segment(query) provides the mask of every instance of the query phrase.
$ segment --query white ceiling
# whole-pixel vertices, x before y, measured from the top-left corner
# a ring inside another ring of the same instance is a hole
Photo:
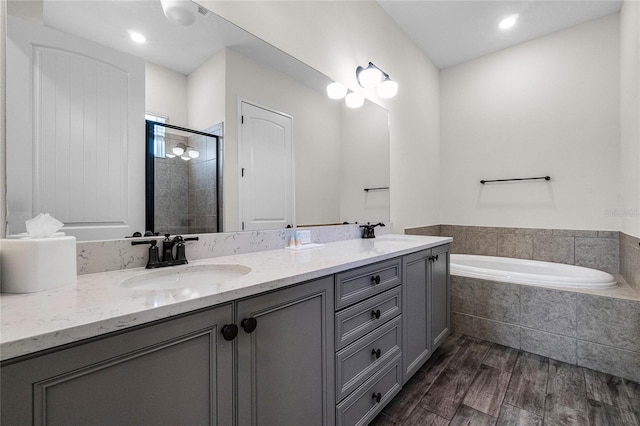
[[[443,69],[548,34],[619,11],[621,6],[622,0],[600,0],[596,1],[566,0],[545,1],[539,0],[466,1],[444,0],[377,0],[386,12],[392,17],[415,44],[429,57],[436,67]],[[501,19],[511,14],[520,14],[519,18],[515,26],[508,30],[500,30],[497,25]]]
[[[187,2],[196,17],[194,24],[185,27],[166,20],[159,0],[38,0],[42,3],[40,20],[47,26],[124,52],[183,74],[188,75],[213,55],[225,48],[230,48],[260,63],[275,69],[323,93],[330,79],[312,68],[213,13],[198,7],[195,3]],[[146,44],[136,44],[129,37],[128,30],[134,30],[146,35]]]

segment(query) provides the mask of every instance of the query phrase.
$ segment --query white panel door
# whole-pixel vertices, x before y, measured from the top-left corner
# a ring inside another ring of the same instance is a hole
[[[82,240],[93,239],[121,238],[136,231],[144,231],[144,62],[132,56],[47,28],[9,16],[7,36],[7,128],[8,233],[24,232],[24,220],[46,211],[65,224],[63,231]]]
[[[240,213],[243,230],[252,230],[282,228],[293,224],[293,163],[292,140],[292,118],[245,102],[241,103],[241,122],[239,156],[241,174],[240,181]]]

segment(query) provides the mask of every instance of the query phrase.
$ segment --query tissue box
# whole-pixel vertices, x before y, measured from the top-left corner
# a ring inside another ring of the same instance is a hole
[[[31,293],[55,288],[76,283],[77,274],[76,267],[76,237],[68,236],[57,237],[26,239],[6,239],[0,241],[1,282],[0,291],[10,293]]]

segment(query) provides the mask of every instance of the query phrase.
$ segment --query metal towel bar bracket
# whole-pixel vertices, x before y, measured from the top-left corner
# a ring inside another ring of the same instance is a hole
[[[365,193],[366,192],[373,191],[385,190],[389,190],[391,188],[387,187],[377,187],[375,188],[364,188]]]
[[[521,178],[504,179],[488,180],[481,180],[480,183],[482,184],[494,182],[500,182],[517,181],[534,180],[538,180],[545,179],[543,180],[548,181],[551,179],[550,176],[544,176],[542,177]]]

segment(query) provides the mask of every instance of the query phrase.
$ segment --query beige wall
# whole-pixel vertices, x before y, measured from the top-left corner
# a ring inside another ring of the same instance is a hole
[[[145,111],[169,116],[168,124],[184,127],[188,127],[187,111],[187,76],[152,63],[145,63]]]
[[[226,73],[225,66],[225,60],[226,54],[224,50],[212,56],[188,76],[187,81],[187,97],[188,127],[197,130],[204,130],[211,126],[225,121],[225,77]]]
[[[6,118],[5,107],[6,103],[5,90],[5,53],[6,31],[6,8],[7,2],[3,1],[0,4],[0,69],[3,71],[0,74],[0,238],[4,238],[6,235],[6,163],[5,157],[6,149]]]
[[[442,169],[443,173],[441,223],[511,227],[619,230],[619,219],[614,213],[618,206],[620,132],[619,117],[619,14],[614,14],[528,42],[441,71],[441,91]],[[538,176],[551,175],[551,182],[537,181],[525,183],[493,184],[480,185],[479,180]]]
[[[334,79],[340,81],[355,90],[359,90],[355,81],[355,68],[372,61],[389,73],[400,85],[398,97],[387,101],[376,100],[390,112],[391,220],[397,233],[407,226],[438,223],[440,170],[439,161],[439,104],[438,71],[425,56],[404,34],[375,1],[310,1],[298,2],[276,1],[244,1],[240,2],[199,0],[204,6]],[[374,100],[375,94],[367,93]]]
[[[238,201],[238,123],[239,101],[244,100],[266,108],[292,116],[293,136],[295,163],[295,178],[296,220],[302,224],[335,223],[339,221],[339,118],[339,104],[333,102],[323,94],[298,83],[289,77],[270,68],[257,63],[231,50],[227,50],[226,69],[225,173],[224,188],[225,228],[239,230]]]
[[[620,166],[621,173],[620,192],[621,201],[619,213],[621,218],[621,231],[636,237],[640,237],[640,98],[640,3],[636,1],[624,1],[622,6],[620,39],[621,47],[620,92],[621,133]]]

